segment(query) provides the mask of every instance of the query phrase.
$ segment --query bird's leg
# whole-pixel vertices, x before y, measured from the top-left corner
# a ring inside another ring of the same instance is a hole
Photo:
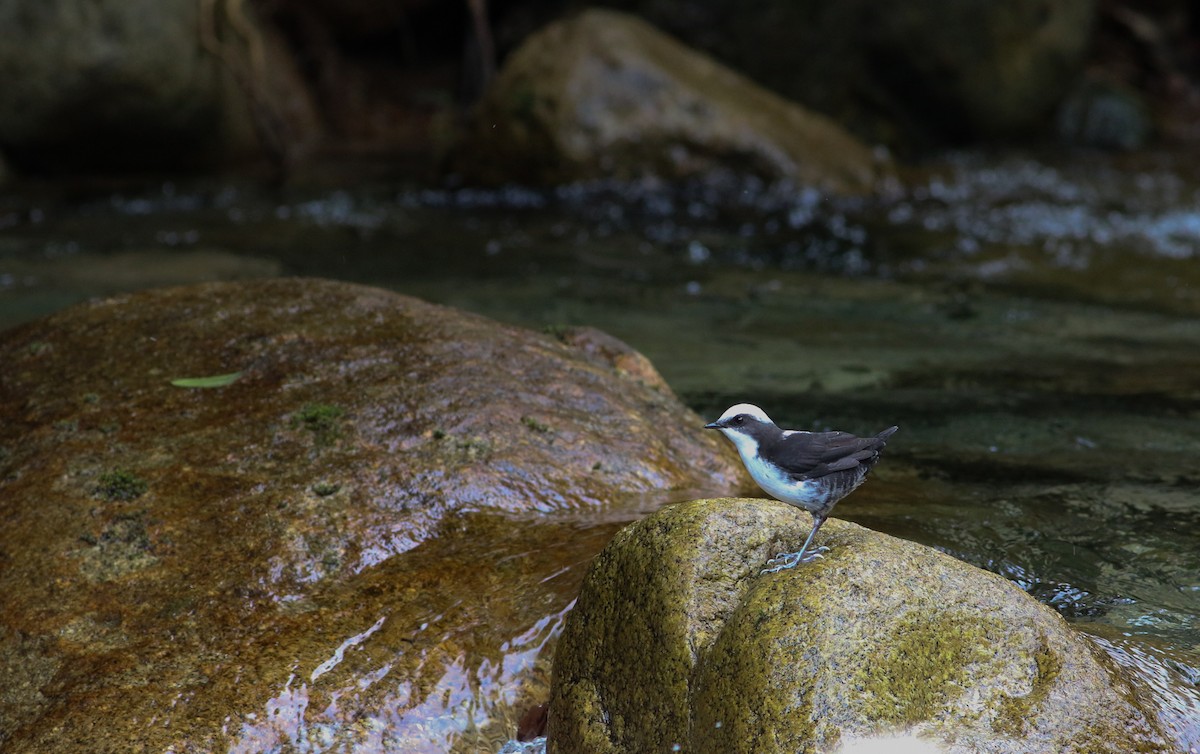
[[[795,553],[782,553],[767,561],[768,568],[761,571],[762,574],[777,572],[781,570],[793,568],[800,563],[807,563],[823,557],[823,553],[829,551],[828,547],[817,547],[811,552],[807,551],[816,534],[827,518],[814,513],[812,529],[800,550]]]

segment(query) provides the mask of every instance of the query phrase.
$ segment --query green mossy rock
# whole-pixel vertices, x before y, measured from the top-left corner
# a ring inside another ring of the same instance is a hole
[[[795,548],[807,533],[808,517],[778,502],[721,498],[671,506],[623,529],[597,558],[565,628],[554,661],[549,737],[550,752],[581,754],[664,751],[761,754],[829,751],[853,739],[902,734],[919,736],[949,752],[1087,752],[1091,754],[1172,751],[1131,686],[1101,650],[1011,583],[929,548],[840,521],[830,521],[818,538],[832,549],[823,560],[774,574],[759,574],[771,553]]]

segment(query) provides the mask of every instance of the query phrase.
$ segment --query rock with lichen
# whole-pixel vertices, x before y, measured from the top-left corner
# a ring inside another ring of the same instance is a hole
[[[837,193],[868,192],[889,166],[831,120],[770,92],[705,55],[688,48],[636,17],[612,11],[593,9],[553,23],[529,38],[513,53],[483,98],[466,137],[457,151],[453,166],[472,180],[552,183],[601,178],[631,179],[651,175],[671,179],[698,177],[722,170],[774,180],[785,179]]]
[[[0,678],[0,747],[7,753],[59,752],[331,750],[445,751],[472,726],[502,714],[505,702],[537,678],[533,656],[575,594],[577,572],[609,534],[596,508],[625,499],[640,507],[687,488],[737,489],[745,478],[735,456],[700,428],[703,420],[682,406],[649,365],[618,340],[581,330],[545,335],[374,288],[319,280],[283,279],[252,283],[218,283],[149,291],[84,304],[0,334]]]
[[[1164,752],[1173,751],[1136,691],[1101,650],[1010,582],[923,546],[832,519],[822,531],[822,542],[832,548],[823,560],[774,574],[759,574],[768,556],[803,541],[808,519],[783,504],[747,499],[698,500],[665,508],[621,531],[597,558],[565,628],[554,661],[548,750],[581,754],[680,750],[699,753],[826,752],[856,740],[899,736],[922,738],[932,751],[1007,753],[1024,752]]]

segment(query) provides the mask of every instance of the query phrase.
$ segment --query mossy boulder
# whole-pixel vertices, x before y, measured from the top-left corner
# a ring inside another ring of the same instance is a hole
[[[867,192],[887,167],[872,151],[828,119],[769,92],[704,55],[691,50],[637,18],[613,11],[589,10],[569,19],[554,22],[529,38],[511,56],[487,92],[452,164],[473,181],[553,183],[609,177],[628,179],[651,175],[672,179],[701,176],[717,170],[788,180],[843,194]]]
[[[578,517],[627,499],[636,510],[685,488],[739,488],[744,476],[736,458],[676,399],[644,358],[616,339],[584,329],[548,336],[374,288],[317,280],[284,279],[253,283],[218,283],[143,292],[86,304],[0,334],[0,656],[0,747],[6,752],[255,751],[284,746],[348,750],[384,740],[395,751],[439,750],[529,682],[537,647],[548,640],[578,586],[577,570],[605,541],[610,530],[581,527]]]
[[[549,732],[550,752],[586,754],[654,751],[788,753],[829,751],[852,740],[903,734],[923,737],[951,752],[1164,752],[1172,750],[1133,687],[1101,650],[1013,584],[932,549],[832,519],[819,538],[832,549],[823,560],[774,574],[759,574],[770,554],[797,547],[807,533],[808,517],[778,502],[719,498],[670,506],[622,530],[596,559],[565,627],[554,661]]]

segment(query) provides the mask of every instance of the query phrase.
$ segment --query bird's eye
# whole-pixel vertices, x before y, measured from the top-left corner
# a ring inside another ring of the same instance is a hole
[[[740,425],[744,423],[745,417],[744,415],[738,415],[733,418],[731,423],[735,425]]]

